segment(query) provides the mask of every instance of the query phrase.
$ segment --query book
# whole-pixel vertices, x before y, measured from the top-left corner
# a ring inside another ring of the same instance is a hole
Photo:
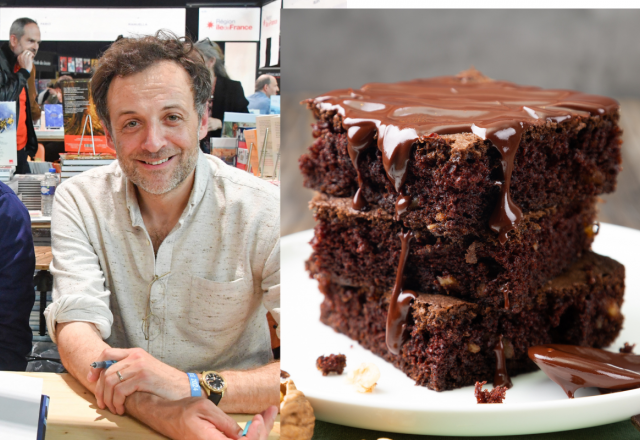
[[[45,124],[47,129],[54,128],[59,128],[63,127],[63,108],[62,104],[44,104],[45,118]]]
[[[72,166],[90,166],[94,167],[96,166],[107,165],[111,163],[116,159],[115,155],[107,154],[83,154],[62,153],[60,156],[60,161],[63,166],[67,165]]]
[[[222,127],[222,133],[221,137],[226,138],[237,138],[241,129],[256,128],[256,115],[245,113],[225,112]]]
[[[0,166],[17,166],[17,131],[16,102],[0,102]]]
[[[255,176],[260,177],[259,168],[259,149],[257,137],[257,129],[252,129],[250,130],[246,130],[242,133],[244,134],[247,148],[247,156],[251,155],[250,156],[250,160],[251,166],[250,170]]]
[[[67,57],[59,57],[59,71],[62,72],[67,72]]]
[[[104,130],[98,117],[89,92],[90,81],[86,79],[76,79],[64,81],[63,92],[64,132],[65,152],[76,152],[90,153],[94,152],[94,147],[96,153],[104,153],[115,154],[115,150],[108,146]]]
[[[46,436],[47,421],[49,405],[50,400],[49,396],[43,394],[41,397],[41,401],[39,417],[37,433],[37,440],[45,440]]]
[[[210,138],[211,154],[216,157],[222,160],[227,164],[231,166],[236,166],[237,150],[237,139],[233,138],[217,138],[213,137]]]
[[[81,58],[76,57],[75,60],[75,65],[76,69],[75,72],[78,73],[82,73],[83,71],[83,59]]]

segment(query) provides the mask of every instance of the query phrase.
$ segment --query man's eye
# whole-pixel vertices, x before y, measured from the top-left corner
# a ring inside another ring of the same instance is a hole
[[[178,115],[170,115],[166,118],[168,118],[168,120],[175,122],[179,120],[180,119]]]
[[[126,123],[125,127],[129,128],[133,128],[137,126],[138,125],[137,121],[130,121]]]

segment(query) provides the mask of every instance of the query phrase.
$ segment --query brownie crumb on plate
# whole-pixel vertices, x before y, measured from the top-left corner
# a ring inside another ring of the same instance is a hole
[[[338,374],[338,375],[342,374],[346,365],[346,356],[342,354],[331,354],[328,356],[321,356],[317,359],[316,364],[318,370],[322,371],[323,376],[327,376],[328,374],[333,372]]]

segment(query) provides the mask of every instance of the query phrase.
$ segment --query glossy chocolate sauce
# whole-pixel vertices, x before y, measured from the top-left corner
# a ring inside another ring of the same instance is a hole
[[[390,300],[386,326],[386,343],[390,352],[396,355],[400,353],[402,345],[408,336],[406,332],[406,323],[411,304],[416,297],[415,292],[409,290],[403,291],[403,282],[404,268],[410,247],[410,243],[413,238],[413,232],[400,232],[401,247],[400,259],[397,270],[395,282],[392,295]]]
[[[372,83],[357,89],[336,90],[310,101],[321,111],[335,111],[342,116],[343,126],[347,131],[349,154],[358,173],[358,184],[363,186],[359,168],[359,158],[363,151],[374,145],[381,151],[385,171],[397,194],[401,197],[412,147],[417,142],[439,135],[462,133],[473,133],[492,144],[501,154],[502,175],[497,183],[501,188],[500,199],[491,216],[490,226],[498,235],[503,245],[507,240],[507,233],[516,228],[523,215],[511,198],[510,187],[515,155],[523,132],[535,125],[544,125],[547,121],[558,122],[574,117],[596,115],[614,111],[619,107],[614,99],[565,90],[549,90],[528,86],[520,86],[504,81],[491,81],[473,69],[458,75],[409,81],[392,84]],[[367,204],[359,191],[354,199],[354,209],[363,209]],[[406,211],[408,203],[397,203],[396,218]]]
[[[504,352],[503,336],[501,334],[494,350],[496,357],[496,370],[494,376],[494,382],[493,384],[494,388],[500,386],[506,387],[508,389],[512,387],[513,385],[506,368],[506,362]]]
[[[640,387],[640,356],[626,353],[614,353],[594,348],[555,344],[530,347],[527,354],[545,373],[552,380],[561,386],[569,398],[573,398],[577,389],[588,387],[596,387],[602,389],[615,391],[631,389]]]

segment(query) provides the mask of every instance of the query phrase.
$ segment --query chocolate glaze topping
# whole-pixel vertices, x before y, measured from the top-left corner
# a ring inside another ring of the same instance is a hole
[[[390,300],[386,326],[386,343],[390,352],[394,354],[399,354],[402,346],[408,336],[406,332],[406,322],[411,305],[416,296],[415,292],[409,290],[403,291],[403,279],[404,269],[410,246],[410,242],[413,238],[413,234],[410,230],[409,232],[402,232],[399,234],[401,241],[401,251],[399,264],[397,270],[395,282],[392,295]]]
[[[508,389],[512,387],[513,385],[506,368],[506,362],[504,352],[503,336],[500,334],[499,340],[495,346],[494,350],[496,357],[496,370],[494,376],[494,381],[493,386],[496,387],[500,386],[505,387]]]
[[[608,390],[625,390],[640,387],[640,355],[621,353],[614,353],[594,348],[555,344],[530,347],[527,354],[552,380],[561,386],[569,398],[573,398],[577,389],[587,387],[595,387]]]
[[[560,122],[571,117],[597,115],[618,110],[618,104],[614,99],[565,90],[547,90],[536,87],[516,85],[505,81],[493,81],[473,69],[458,75],[416,80],[392,84],[372,83],[357,89],[337,90],[311,100],[310,104],[322,111],[335,111],[342,116],[342,123],[347,132],[349,153],[358,173],[358,183],[362,184],[358,158],[363,151],[375,144],[382,154],[384,170],[400,198],[413,144],[438,135],[472,132],[495,147],[501,155],[502,170],[500,199],[490,219],[490,227],[497,232],[501,243],[507,242],[507,233],[516,228],[522,217],[522,212],[513,202],[509,191],[515,156],[522,135],[529,127],[550,122]],[[354,200],[354,209],[362,209],[367,205],[359,191]],[[407,209],[408,203],[398,202],[396,218]]]

